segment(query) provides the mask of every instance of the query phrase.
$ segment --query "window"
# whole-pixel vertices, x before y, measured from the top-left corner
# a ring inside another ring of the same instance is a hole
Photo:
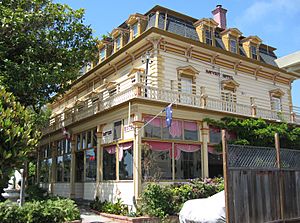
[[[100,56],[99,54],[100,60],[101,61],[103,61],[105,58],[105,47],[100,50]]]
[[[215,144],[219,144],[221,141],[221,132],[220,128],[215,127],[211,126],[209,128],[209,133],[210,143]]]
[[[109,147],[104,147],[103,154],[103,179],[106,180],[116,180],[116,153],[115,146],[107,146]]]
[[[117,93],[117,89],[115,86],[113,89],[112,87],[109,91],[109,96],[112,96],[116,94]]]
[[[128,143],[124,143],[119,145],[119,179],[122,180],[132,180],[133,178],[133,155],[132,142]]]
[[[92,132],[91,131],[87,131],[87,148],[92,148]]]
[[[96,180],[97,162],[97,150],[93,148],[93,149],[86,150],[85,153],[86,167],[85,171],[86,175],[85,181],[88,182],[95,182]]]
[[[200,146],[195,146],[199,148],[195,150],[196,151],[192,150],[190,152],[186,151],[182,151],[181,150],[180,155],[175,161],[175,178],[178,179],[190,179],[197,178],[201,177],[201,155]]]
[[[133,39],[137,37],[138,33],[138,23],[135,23],[132,27],[132,35]]]
[[[148,138],[154,138],[182,140],[187,140],[198,141],[198,126],[196,122],[190,121],[185,121],[181,120],[173,119],[170,127],[166,126],[165,118],[157,117],[154,119],[149,123],[148,122],[154,117],[150,116],[145,116],[144,119],[144,124],[148,123],[144,128],[144,136]]]
[[[142,169],[144,180],[149,180],[156,179],[154,180],[165,179],[172,179],[172,164],[171,153],[172,145],[171,143],[159,142],[147,142],[142,154],[142,163],[143,171]]]
[[[114,131],[113,140],[117,140],[122,138],[121,134],[122,126],[122,121],[116,121],[118,122],[114,122]]]
[[[232,112],[236,112],[236,104],[237,100],[236,93],[232,91],[228,90],[222,90],[221,95],[223,103],[222,104],[222,110],[225,111]]]
[[[281,98],[277,96],[272,96],[271,99],[271,108],[273,111],[277,111],[278,112],[282,111]]]
[[[230,51],[234,53],[237,53],[237,41],[234,39],[230,39]]]
[[[145,116],[144,119],[145,124],[148,123],[144,128],[145,132],[145,137],[156,138],[161,138],[161,118],[158,117],[154,119],[149,123],[148,122],[154,117],[150,116]]]
[[[41,161],[40,180],[43,183],[48,183],[50,182],[52,170],[51,171],[52,163],[52,158],[51,149],[50,145],[46,145],[41,148],[41,157],[44,159],[42,160]]]
[[[86,132],[82,132],[84,133],[81,133],[82,137],[81,145],[81,149],[86,149],[87,148],[86,139]]]
[[[252,59],[256,59],[257,61],[257,48],[255,46],[251,46],[250,49],[251,53],[251,57]]]
[[[211,45],[212,45],[212,31],[207,29],[205,31],[205,43]]]
[[[190,140],[197,141],[198,139],[198,133],[197,124],[196,122],[192,122],[184,121],[184,139],[186,140]]]
[[[121,36],[120,36],[116,38],[115,42],[116,46],[116,50],[119,50],[121,47]]]
[[[56,164],[56,182],[68,182],[70,181],[70,177],[71,157],[71,146],[70,142],[66,139],[63,139],[56,142],[57,144]]]
[[[192,88],[192,79],[191,77],[187,77],[181,76],[180,79],[180,87],[179,85],[180,92],[184,93],[180,95],[180,102],[183,103],[190,104],[192,103],[192,99],[191,95],[193,91]]]

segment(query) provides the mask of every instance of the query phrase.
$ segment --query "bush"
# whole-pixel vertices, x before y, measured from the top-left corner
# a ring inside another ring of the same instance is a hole
[[[205,180],[196,179],[184,184],[175,184],[167,186],[161,186],[157,184],[148,184],[142,194],[142,207],[141,209],[144,215],[145,214],[156,217],[164,218],[169,215],[173,215],[179,212],[186,201],[193,199],[206,198],[224,190],[224,185],[223,178],[215,178],[213,179],[203,179]]]
[[[18,205],[9,203],[8,202],[0,203],[0,222],[3,223],[38,223],[36,222],[43,223],[61,223],[70,221],[80,219],[80,214],[79,210],[73,200],[68,199],[64,199],[56,198],[54,199],[49,199],[44,201],[40,201],[26,202],[23,207],[19,207]]]
[[[114,203],[107,201],[101,202],[97,196],[96,200],[92,201],[90,204],[90,206],[91,208],[100,212],[104,212],[106,213],[120,215],[124,215],[124,216],[128,215],[128,209],[127,205],[123,204],[121,200],[122,199],[117,199],[117,201],[118,202]]]
[[[45,199],[49,198],[49,194],[48,194],[47,190],[42,188],[37,185],[30,185],[26,188],[25,192],[27,195],[27,196],[26,200],[30,201],[37,200],[37,201],[41,200],[45,200]]]
[[[142,208],[141,206],[142,213],[155,217],[163,218],[166,216],[174,214],[174,209],[172,203],[172,199],[173,195],[171,190],[167,187],[164,187],[157,184],[152,183],[147,185],[142,194]]]

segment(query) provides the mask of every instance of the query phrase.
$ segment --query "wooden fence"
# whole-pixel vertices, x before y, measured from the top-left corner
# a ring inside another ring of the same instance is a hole
[[[279,149],[278,134],[276,137],[276,144],[275,148],[268,148],[247,146],[229,145],[227,147],[224,129],[222,133],[223,147],[224,177],[225,183],[226,213],[227,222],[234,223],[249,223],[272,222],[300,222],[300,151]]]

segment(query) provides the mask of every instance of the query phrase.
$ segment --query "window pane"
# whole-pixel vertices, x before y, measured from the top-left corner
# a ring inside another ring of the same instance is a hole
[[[216,127],[211,126],[210,125],[209,130],[210,143],[219,144],[221,141],[221,132],[220,128],[216,128]]]
[[[82,147],[80,148],[85,149],[87,148],[86,139],[86,132],[81,133],[82,135]]]
[[[77,137],[76,141],[77,143],[77,150],[80,150],[81,148],[80,144],[81,146],[80,141],[81,141],[80,134],[78,134]]]
[[[119,122],[115,122],[114,125],[114,136],[113,138],[114,140],[122,138],[121,137],[121,131],[122,121],[117,121]]]
[[[148,125],[146,125],[144,129],[145,133],[145,137],[156,138],[161,138],[161,118],[155,118],[155,119],[151,121]],[[146,116],[148,117],[144,117],[144,120],[145,124],[153,118],[150,116]]]
[[[91,131],[88,131],[87,134],[87,148],[91,148],[92,146],[92,136]]]
[[[175,178],[178,179],[188,179],[199,178],[201,175],[201,154],[200,149],[199,151],[193,152],[187,152],[181,151],[181,154],[179,159],[177,160],[175,160]]]
[[[198,141],[198,132],[197,123],[193,122],[189,122],[185,121],[184,124],[184,138],[185,140],[189,140]]]
[[[135,38],[137,36],[138,32],[138,23],[135,23],[132,28],[133,32],[133,38]]]
[[[183,128],[182,125],[182,121],[176,120],[172,120],[172,123],[170,128],[166,127],[166,124],[164,120],[163,122],[163,139],[182,139]]]
[[[96,127],[93,131],[93,147],[97,147],[97,130]]]
[[[76,182],[83,182],[84,165],[84,152],[82,151],[78,152],[77,152],[75,156],[75,163],[76,167],[75,178]]]
[[[153,180],[168,179],[172,179],[172,160],[171,160],[169,151],[154,151],[149,149],[145,150],[147,151],[143,150],[142,167],[143,165],[143,176],[144,180]]]
[[[63,174],[63,156],[58,156],[56,160],[57,164],[56,162],[56,182],[62,182],[63,178],[62,180]]]
[[[64,182],[70,182],[70,177],[71,161],[71,154],[68,154],[64,156],[64,171],[63,169],[64,177]]]
[[[236,44],[236,40],[232,39],[230,41],[230,51],[234,53],[238,52],[237,51],[237,49],[236,46],[237,48]]]
[[[106,180],[116,180],[116,158],[115,153],[111,154],[109,154],[104,148],[103,153],[103,179]]]
[[[50,181],[51,175],[52,159],[50,158],[51,159],[46,159],[41,162],[41,166],[40,181],[44,183],[49,183]]]
[[[86,177],[85,181],[88,182],[92,182],[96,181],[96,176],[97,164],[97,160],[96,155],[97,157],[96,150],[97,149],[89,149],[91,150],[86,150]]]
[[[133,178],[133,152],[132,148],[123,151],[123,158],[119,163],[119,176],[120,180],[132,180]]]

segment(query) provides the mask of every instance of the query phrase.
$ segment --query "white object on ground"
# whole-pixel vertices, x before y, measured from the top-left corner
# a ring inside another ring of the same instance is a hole
[[[188,200],[190,201],[185,202],[179,214],[179,217],[180,223],[213,223],[226,222],[225,211],[225,198],[224,191],[222,191],[208,198],[200,199]]]

